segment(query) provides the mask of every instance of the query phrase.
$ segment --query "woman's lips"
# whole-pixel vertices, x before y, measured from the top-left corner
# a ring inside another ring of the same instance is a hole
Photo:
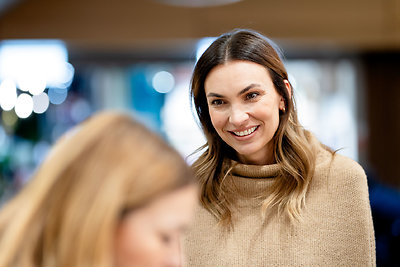
[[[246,137],[251,135],[257,130],[259,126],[253,126],[253,127],[246,129],[242,131],[229,131],[230,133],[236,137]]]

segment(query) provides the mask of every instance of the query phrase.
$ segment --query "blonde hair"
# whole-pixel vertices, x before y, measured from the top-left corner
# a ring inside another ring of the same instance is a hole
[[[266,37],[252,30],[243,30],[239,29],[222,35],[213,42],[196,63],[191,82],[191,95],[193,99],[198,117],[207,140],[206,144],[198,150],[206,149],[195,162],[192,167],[201,187],[201,204],[225,225],[231,225],[231,205],[227,197],[228,190],[224,185],[225,178],[232,168],[232,156],[237,153],[221,139],[213,127],[209,113],[205,92],[204,84],[208,74],[215,67],[229,61],[242,60],[253,62],[265,67],[268,72],[277,91],[285,100],[285,111],[280,111],[278,128],[274,136],[274,157],[276,162],[280,167],[280,174],[273,186],[272,192],[264,192],[262,210],[264,215],[273,207],[277,207],[279,212],[287,214],[291,220],[301,220],[301,211],[304,205],[306,193],[314,172],[315,167],[316,153],[311,141],[311,134],[299,124],[293,94],[289,92],[285,84],[289,78],[276,45]]]
[[[113,266],[112,257],[114,232],[118,223],[126,212],[145,204],[159,196],[186,185],[193,183],[189,169],[178,153],[164,142],[161,138],[133,120],[129,116],[110,112],[105,112],[96,115],[60,139],[34,177],[17,195],[4,206],[0,214],[0,266],[42,266],[46,267],[55,266],[61,267],[78,266]]]

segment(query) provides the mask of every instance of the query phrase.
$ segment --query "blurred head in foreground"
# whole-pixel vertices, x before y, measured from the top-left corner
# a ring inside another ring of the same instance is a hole
[[[196,199],[196,188],[186,164],[179,154],[156,135],[126,115],[107,112],[97,114],[61,138],[38,170],[34,178],[12,199],[0,211],[0,266],[117,266],[180,266],[181,259],[179,241],[181,232],[188,225]]]

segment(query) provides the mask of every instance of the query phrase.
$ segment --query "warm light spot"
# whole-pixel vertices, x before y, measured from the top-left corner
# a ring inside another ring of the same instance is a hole
[[[5,126],[8,126],[10,128],[14,128],[15,125],[18,119],[14,111],[3,111],[2,114],[2,120]]]

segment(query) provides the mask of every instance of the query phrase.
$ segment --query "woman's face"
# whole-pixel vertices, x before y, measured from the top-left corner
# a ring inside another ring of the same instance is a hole
[[[187,187],[175,191],[159,198],[142,208],[134,211],[129,214],[123,219],[118,227],[116,235],[115,256],[115,267],[121,267],[146,266],[150,267],[173,266],[182,266],[182,259],[180,243],[181,235],[190,222],[197,197],[195,186],[185,186]]]
[[[217,66],[210,71],[205,81],[205,92],[209,109],[209,112],[213,126],[221,138],[237,152],[238,157],[241,162],[249,164],[269,164],[274,162],[273,153],[273,137],[279,125],[279,110],[285,107],[284,98],[277,93],[267,69],[261,65],[248,61],[234,60]]]

